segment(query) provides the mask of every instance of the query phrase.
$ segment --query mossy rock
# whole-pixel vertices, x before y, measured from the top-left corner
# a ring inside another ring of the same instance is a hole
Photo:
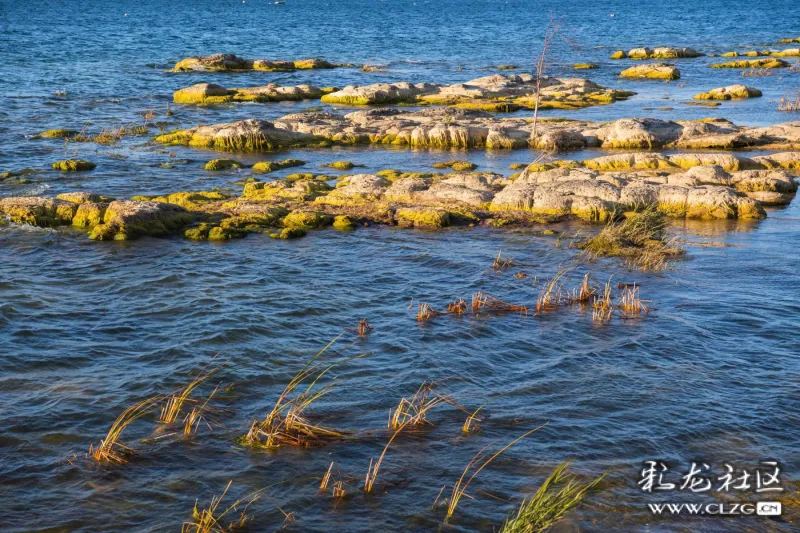
[[[624,59],[628,57],[626,52],[622,50],[617,50],[611,54],[610,59],[615,60]]]
[[[361,165],[357,165],[349,161],[337,161],[331,163],[320,165],[323,167],[325,167],[343,171],[350,170],[358,166],[363,166]]]
[[[452,160],[450,161],[435,163],[431,166],[438,169],[450,168],[455,171],[470,171],[476,169],[478,165],[468,161]]]
[[[429,208],[408,208],[404,209],[399,209],[395,214],[398,225],[407,227],[426,228],[432,229],[435,228],[443,228],[449,226],[451,221],[449,212],[444,210]]]
[[[339,215],[334,218],[333,225],[334,229],[341,231],[350,231],[356,229],[356,225],[354,221],[349,217],[345,215]]]
[[[284,178],[287,182],[308,181],[315,179],[315,175],[311,173],[293,173],[288,175]]]
[[[88,171],[96,168],[96,164],[85,160],[77,159],[66,160],[58,161],[52,164],[52,168],[57,170],[66,172],[69,171]]]
[[[526,164],[520,163],[513,163],[509,165],[508,169],[511,170],[524,170],[527,166]]]
[[[376,175],[383,177],[391,181],[395,181],[402,175],[402,171],[398,169],[384,169],[377,172]]]
[[[573,64],[573,68],[577,70],[598,69],[599,67],[600,66],[595,63],[575,63],[577,64]]]
[[[218,171],[227,170],[233,168],[239,168],[243,165],[235,160],[229,159],[215,159],[208,161],[204,167],[205,170],[212,171]]]
[[[69,129],[50,129],[37,134],[37,137],[41,138],[56,139],[66,139],[74,137],[80,133],[78,131]]]
[[[298,228],[306,230],[311,229],[319,229],[331,224],[332,220],[330,216],[320,211],[302,211],[298,210],[290,213],[284,218],[282,223],[285,228]]]
[[[184,233],[184,238],[191,240],[207,240],[209,236],[209,232],[214,228],[213,224],[206,223],[202,223],[196,226],[186,229]]]
[[[500,70],[512,70],[520,68],[516,65],[510,64],[507,65],[499,65],[496,67]]]
[[[712,64],[708,66],[715,69],[728,68],[744,69],[755,68],[769,69],[780,68],[785,68],[790,66],[788,62],[779,59],[769,58],[763,58],[765,59],[743,60]]]
[[[225,228],[218,226],[210,229],[208,233],[208,240],[217,241],[225,241],[237,238],[241,238],[245,237],[247,232],[244,230],[236,228]]]
[[[286,159],[282,161],[275,161],[259,162],[253,165],[252,170],[259,173],[267,173],[287,168],[302,166],[306,164],[306,162],[298,159]]]
[[[284,228],[283,230],[277,233],[269,233],[270,238],[277,239],[285,240],[301,238],[307,235],[306,230],[301,228]]]
[[[109,203],[103,203],[85,202],[79,204],[71,223],[73,227],[92,228],[102,223],[108,204]]]

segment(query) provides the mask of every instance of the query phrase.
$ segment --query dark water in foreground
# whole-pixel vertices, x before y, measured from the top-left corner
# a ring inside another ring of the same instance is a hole
[[[683,473],[693,460],[750,467],[767,458],[782,462],[787,493],[800,478],[798,444],[800,209],[796,203],[757,223],[695,224],[673,230],[688,241],[689,256],[664,274],[629,273],[613,260],[576,269],[567,286],[571,287],[589,270],[598,282],[638,282],[653,309],[648,317],[599,325],[577,307],[540,316],[442,317],[421,325],[413,318],[417,301],[437,307],[480,290],[514,302],[534,305],[542,282],[577,253],[531,232],[472,229],[434,233],[372,228],[345,235],[327,230],[288,244],[256,235],[223,245],[171,239],[96,244],[78,232],[0,226],[0,506],[3,531],[177,531],[198,497],[203,504],[234,480],[227,502],[258,488],[283,481],[255,505],[254,531],[276,531],[291,512],[290,531],[432,531],[442,527],[443,511],[429,509],[443,485],[452,486],[476,451],[498,438],[501,444],[546,421],[549,425],[516,446],[481,473],[444,531],[493,531],[560,461],[574,457],[573,469],[585,477],[612,470],[606,489],[568,517],[561,531],[793,531],[797,523],[761,518],[653,518],[645,508],[650,501],[692,501],[691,495],[657,498],[643,494],[636,485],[642,460],[667,459]],[[108,148],[32,140],[28,136],[51,127],[100,129],[141,120],[141,112],[153,110],[164,128],[253,117],[274,118],[318,103],[175,108],[173,117],[163,117],[173,90],[203,80],[239,87],[269,82],[325,85],[398,80],[456,82],[491,73],[488,66],[514,62],[527,69],[537,51],[548,11],[563,17],[579,48],[560,43],[554,50],[553,74],[572,72],[565,65],[584,60],[602,63],[589,77],[603,84],[640,92],[628,102],[561,115],[598,121],[632,115],[676,118],[725,117],[744,124],[770,124],[791,119],[775,110],[775,101],[800,78],[788,71],[747,82],[764,90],[765,98],[704,110],[680,104],[701,90],[743,81],[738,71],[711,71],[708,58],[680,61],[681,83],[618,82],[615,75],[624,64],[607,61],[611,49],[667,44],[717,53],[800,35],[800,15],[793,2],[670,4],[652,2],[292,1],[280,6],[250,0],[241,2],[0,2],[0,169],[40,168],[26,185],[0,185],[0,196],[84,190],[120,196],[233,186],[247,171],[208,173],[201,169],[210,152],[176,148],[170,154],[138,137]],[[171,436],[143,444],[154,433],[148,420],[131,426],[122,439],[143,454],[125,467],[101,467],[82,460],[90,443],[97,443],[120,412],[135,401],[172,390],[188,380],[216,354],[230,361],[221,427],[188,440]],[[316,350],[347,328],[338,345],[373,355],[335,369],[336,387],[312,412],[322,423],[358,431],[360,439],[307,450],[286,448],[274,453],[240,449],[233,441],[269,409],[279,392]],[[382,466],[375,494],[365,499],[359,490],[368,466],[385,445],[387,411],[429,378],[472,410],[486,403],[481,433],[462,436],[463,413],[446,407],[432,414],[433,426],[397,439]],[[338,61],[389,63],[390,74],[366,74],[353,69],[292,74],[172,75],[162,72],[183,56],[220,51],[270,58],[324,57]],[[302,158],[313,164],[348,158],[372,171],[390,167],[422,171],[451,153],[362,149],[347,152],[305,151],[240,159]],[[510,162],[530,162],[535,153],[459,153],[487,170],[505,172]],[[350,498],[336,505],[316,487],[332,460],[342,472]],[[45,170],[54,160],[77,155],[98,162],[97,171],[73,176]],[[489,268],[499,248],[520,264],[500,275]],[[352,330],[366,316],[375,330],[361,339]],[[157,165],[176,158],[190,161],[171,170]]]

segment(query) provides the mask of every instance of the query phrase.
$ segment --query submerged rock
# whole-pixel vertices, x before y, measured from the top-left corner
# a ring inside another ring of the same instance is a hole
[[[675,65],[664,63],[652,63],[650,64],[637,65],[624,70],[620,73],[620,77],[627,78],[651,79],[676,80],[680,78],[680,72]]]
[[[700,93],[695,95],[693,99],[700,100],[719,100],[744,99],[758,97],[762,97],[762,92],[758,89],[745,86],[745,85],[738,84],[725,87],[713,89],[707,92]]]
[[[81,159],[72,159],[59,161],[52,164],[52,168],[63,172],[76,171],[87,171],[95,169],[97,164]]]

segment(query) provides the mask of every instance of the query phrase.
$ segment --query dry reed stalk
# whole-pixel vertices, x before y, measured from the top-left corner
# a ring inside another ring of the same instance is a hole
[[[568,294],[565,296],[561,282],[562,279],[573,267],[561,267],[554,277],[549,280],[542,289],[537,299],[536,312],[539,313],[552,310],[559,306],[564,300],[569,298]]]
[[[612,313],[613,306],[611,296],[612,287],[611,286],[611,279],[609,279],[604,288],[603,296],[594,300],[593,307],[593,313],[592,315],[593,321],[599,321],[601,322],[610,320]]]
[[[332,384],[317,387],[319,380],[332,369],[347,362],[370,355],[366,353],[340,359],[324,366],[325,361],[321,359],[325,353],[342,335],[339,335],[318,352],[284,388],[272,409],[263,420],[254,421],[248,433],[239,439],[240,443],[248,446],[273,448],[283,445],[306,446],[320,446],[345,437],[350,433],[312,424],[303,414],[313,403],[330,392]],[[307,380],[311,380],[306,389],[292,396],[295,390]]]
[[[479,451],[468,464],[458,481],[454,486],[449,503],[447,513],[447,518],[452,517],[460,499],[465,495],[467,489],[476,476],[495,459],[509,448],[524,438],[546,426],[550,422],[546,422],[511,441],[499,450],[484,460],[484,452],[497,441],[493,441]],[[465,479],[469,472],[474,466],[478,466],[469,478]]]
[[[529,279],[530,277],[529,275],[521,271],[519,272],[518,272],[513,276],[517,279]]]
[[[512,259],[504,258],[501,255],[501,251],[499,251],[497,256],[492,265],[493,269],[498,270],[504,270],[510,266],[515,264]]]
[[[645,314],[649,313],[649,308],[643,303],[647,300],[640,299],[639,294],[639,288],[635,284],[624,288],[620,297],[619,308],[623,313],[624,315],[629,316]]]
[[[476,415],[486,404],[482,405],[472,413],[468,415],[462,427],[462,433],[469,433],[476,432],[480,430],[479,424],[482,420]],[[474,422],[475,426],[472,426]]]
[[[97,447],[90,445],[89,452],[89,456],[98,461],[103,462],[111,462],[119,464],[123,464],[128,461],[124,458],[133,453],[133,449],[118,441],[124,431],[131,423],[152,411],[158,403],[162,401],[164,397],[158,396],[135,403],[123,411],[115,420],[105,438],[101,440]]]
[[[216,393],[219,387],[216,387],[202,405],[193,407],[191,411],[186,416],[184,419],[184,435],[188,437],[197,432],[197,430],[201,421],[205,421],[209,429],[213,431],[213,429],[204,414],[209,403]]]
[[[450,401],[449,397],[441,395],[433,390],[435,384],[426,380],[421,385],[411,399],[402,398],[394,411],[390,411],[388,426],[391,429],[396,429],[401,426],[405,426],[407,421],[410,425],[432,424],[427,420],[426,415],[428,411],[437,406]]]
[[[334,462],[331,462],[330,466],[326,473],[323,477],[320,485],[320,489],[323,490],[327,489],[330,479],[331,479],[332,469],[334,465]]]
[[[358,328],[358,335],[362,337],[366,335],[368,333],[373,329],[368,323],[366,318],[364,318],[359,321]]]
[[[182,533],[228,533],[243,528],[253,517],[247,513],[248,507],[258,499],[261,491],[257,491],[238,500],[217,515],[217,511],[222,500],[227,493],[232,483],[231,479],[220,497],[213,496],[208,507],[200,510],[196,501],[193,511],[193,521],[184,523],[182,527]],[[234,512],[239,513],[236,519],[228,522],[227,525],[223,524],[223,518]],[[243,507],[240,511],[239,507]]]
[[[162,408],[159,419],[160,422],[171,424],[176,421],[184,404],[194,390],[225,365],[228,361],[225,361],[207,371],[208,365],[202,369],[192,381],[183,388],[170,395]]]
[[[418,321],[422,321],[429,320],[436,316],[442,315],[443,313],[437,311],[432,308],[429,304],[423,303],[418,303],[418,312],[416,317]]]
[[[788,112],[800,111],[800,91],[796,91],[793,98],[789,96],[787,91],[781,98],[778,104],[777,110],[782,111],[790,111]]]
[[[448,304],[446,310],[448,313],[460,315],[464,314],[467,307],[466,301],[462,298],[458,298],[460,299]]]
[[[518,312],[521,314],[527,314],[528,310],[527,306],[514,304],[507,302],[488,294],[479,291],[472,296],[472,308],[473,312],[477,312],[481,310],[500,312]]]
[[[343,487],[343,481],[336,481],[333,486],[332,495],[335,499],[342,499],[346,495],[346,491]]]
[[[597,291],[597,288],[591,286],[589,280],[589,273],[586,273],[584,277],[580,288],[574,300],[581,303],[585,303],[594,298]]]

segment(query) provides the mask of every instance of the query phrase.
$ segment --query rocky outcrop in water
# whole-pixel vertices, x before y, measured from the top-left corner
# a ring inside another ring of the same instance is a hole
[[[693,99],[700,100],[720,100],[743,99],[758,97],[762,97],[762,92],[758,89],[739,84],[729,86],[713,89],[707,92],[700,93],[695,95]]]
[[[536,104],[536,79],[529,74],[513,75],[508,76],[498,74],[474,79],[463,83],[448,85],[424,83],[415,84],[403,82],[389,84],[381,83],[362,86],[348,86],[339,91],[324,95],[321,100],[326,103],[353,105],[364,105],[410,103],[437,105],[450,105],[470,109],[480,109],[490,111],[512,111],[522,108],[533,108]],[[577,78],[543,78],[540,83],[539,108],[578,109],[586,106],[609,104],[629,97],[635,93],[607,89],[585,79]]]
[[[194,127],[186,130],[178,130],[165,134],[156,137],[156,141],[167,144],[180,145],[186,145],[196,147],[232,151],[270,151],[293,147],[309,146],[322,140],[312,135],[296,132],[283,128],[276,127],[270,122],[262,120],[250,119],[237,122]]]
[[[242,58],[232,54],[219,53],[206,56],[194,56],[179,60],[171,71],[176,72],[188,72],[192,71],[211,72],[230,72],[256,70],[285,72],[297,70],[314,69],[328,69],[346,65],[334,64],[319,58],[290,61],[276,61],[263,59],[251,60]]]
[[[318,99],[324,95],[337,89],[332,87],[322,89],[311,85],[279,86],[273,84],[256,87],[227,89],[219,85],[206,83],[200,83],[177,91],[173,95],[173,102],[183,104],[197,104],[202,105],[221,104],[235,102],[266,102],[297,101],[305,99]]]
[[[664,63],[651,63],[638,65],[625,69],[620,73],[620,77],[636,79],[649,79],[672,80],[676,80],[680,78],[680,72],[675,65]]]
[[[642,60],[647,59],[663,59],[686,58],[695,58],[705,55],[692,48],[684,47],[657,47],[653,48],[643,47],[629,50],[627,53],[621,50],[616,52],[611,55],[611,59],[625,59],[625,58]]]

